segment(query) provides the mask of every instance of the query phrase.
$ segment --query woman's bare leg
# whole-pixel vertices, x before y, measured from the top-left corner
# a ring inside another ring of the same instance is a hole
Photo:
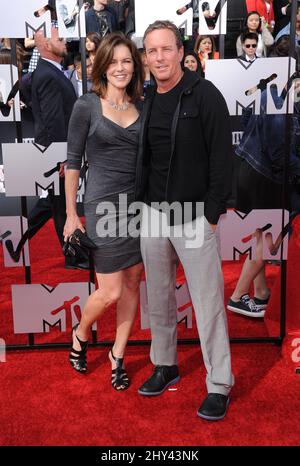
[[[76,334],[80,340],[84,341],[88,340],[91,327],[96,320],[103,314],[108,307],[119,300],[122,293],[122,286],[123,278],[122,271],[110,274],[103,274],[97,273],[96,275],[99,288],[90,295],[84,307],[80,323],[76,330]],[[74,349],[80,350],[80,346],[76,338],[73,338],[73,345]]]
[[[139,263],[123,271],[123,280],[122,293],[117,305],[117,313],[116,336],[112,350],[115,357],[122,358],[124,354],[127,342],[131,332],[136,315],[139,299],[140,282],[143,269],[143,264]],[[114,369],[114,361],[112,361],[113,367]]]

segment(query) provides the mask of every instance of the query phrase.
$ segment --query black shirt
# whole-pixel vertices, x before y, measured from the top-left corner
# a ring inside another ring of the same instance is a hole
[[[95,10],[95,12],[99,25],[99,34],[103,37],[109,33],[109,27],[108,23],[107,12],[104,10],[99,11]]]
[[[168,173],[171,154],[171,126],[175,111],[179,101],[179,97],[184,88],[184,76],[175,87],[166,93],[156,93],[153,102],[148,129],[148,142],[151,152],[150,173],[146,198],[148,203],[155,202],[161,202],[165,200],[166,185]]]

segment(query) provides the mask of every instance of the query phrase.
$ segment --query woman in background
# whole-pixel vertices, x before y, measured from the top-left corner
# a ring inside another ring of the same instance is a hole
[[[98,33],[94,32],[90,32],[92,33],[87,34],[86,41],[86,50],[90,59],[92,63],[93,64],[96,54],[98,48],[100,44],[102,38],[101,37]]]
[[[196,40],[194,49],[196,53],[197,53],[200,60],[203,72],[205,75],[205,69],[206,61],[212,59],[217,59],[219,58],[219,54],[220,53],[216,52],[216,48],[214,40],[212,36],[208,35],[199,35]]]
[[[271,33],[273,33],[273,31],[275,23],[275,18],[274,11],[273,0],[246,0],[247,10],[249,12],[253,11],[257,11],[259,13],[260,17],[265,19],[266,23],[266,25]]]
[[[204,73],[202,67],[199,57],[197,53],[191,50],[185,53],[183,60],[183,68],[187,68],[191,71],[199,73],[202,77],[204,77]]]
[[[249,12],[245,21],[245,25],[244,29],[242,33],[249,32],[258,34],[258,45],[256,51],[256,56],[260,58],[261,57],[267,57],[267,48],[274,44],[274,39],[267,27],[265,18],[260,18],[258,11]],[[241,39],[242,34],[238,38],[236,44],[236,49],[238,57],[242,55],[243,51]]]

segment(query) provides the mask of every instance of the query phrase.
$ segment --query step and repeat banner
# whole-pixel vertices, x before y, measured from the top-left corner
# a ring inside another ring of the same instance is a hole
[[[35,143],[33,136],[17,143],[15,129],[23,120],[18,83],[20,75],[16,64],[0,64],[0,136],[2,159],[0,163],[0,212],[6,211],[5,215],[0,216],[0,237],[4,260],[2,273],[13,267],[22,268],[31,267],[30,240],[26,239],[27,219],[21,212],[8,215],[5,207],[13,200],[24,198],[42,198],[50,188],[55,195],[60,195],[59,164],[66,160],[67,142],[53,143],[46,148]],[[261,58],[249,63],[237,58],[206,60],[206,76],[224,95],[232,120],[232,133],[233,153],[242,140],[243,132],[241,117],[246,111],[251,113],[251,118],[282,117],[294,113],[295,80],[296,64],[295,58],[284,57]],[[59,283],[54,288],[45,283],[12,284],[11,289],[13,328],[15,334],[37,334],[50,332],[54,327],[64,332],[70,329],[80,318],[86,299],[94,291],[94,285],[89,282]],[[274,209],[257,209],[245,214],[231,208],[221,218],[219,224],[220,250],[223,261],[238,261],[245,255],[254,260],[257,256],[257,245],[260,244],[260,255],[267,263],[274,264],[287,259],[289,212],[274,205]],[[198,4],[198,20],[195,28],[191,4],[184,5],[184,0],[152,1],[135,0],[135,40],[142,37],[150,22],[160,19],[170,19],[189,37],[196,32],[201,35],[213,36],[217,41],[221,34],[226,36],[230,9],[235,1],[200,0]],[[3,37],[13,39],[33,38],[36,31],[42,31],[46,37],[51,37],[51,15],[49,10],[45,10],[45,0],[10,0],[10,2],[0,2],[0,30]],[[76,40],[86,37],[85,11],[86,7],[76,0],[55,0],[59,37]],[[178,284],[176,291],[179,323],[183,321],[188,330],[193,326],[192,305],[187,284]],[[141,329],[149,329],[146,286],[143,280],[140,290]],[[208,22],[206,12],[208,8],[214,13],[212,22]],[[81,183],[80,201],[84,193],[84,183]],[[101,332],[98,328],[98,339],[101,340]],[[227,285],[225,276],[225,285],[234,288],[235,284]],[[1,328],[0,336],[6,339]],[[242,337],[255,335],[230,335]],[[6,105],[12,98],[14,103]]]

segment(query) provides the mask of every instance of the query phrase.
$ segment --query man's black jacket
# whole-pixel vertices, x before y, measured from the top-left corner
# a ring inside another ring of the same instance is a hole
[[[67,140],[68,125],[74,104],[77,98],[72,84],[56,66],[40,58],[36,69],[33,74],[32,83],[32,108],[34,117],[35,135],[35,142],[47,147],[53,142],[63,142]]]
[[[94,8],[90,8],[85,14],[86,24],[86,34],[94,32],[101,34],[99,23]],[[109,7],[105,7],[103,11],[105,11],[107,15],[109,32],[113,32],[118,30],[118,24],[116,15],[114,9]]]
[[[204,211],[207,220],[212,224],[216,224],[220,215],[226,211],[226,201],[231,190],[232,154],[230,119],[226,103],[222,95],[212,83],[200,77],[196,73],[186,70],[184,78],[185,87],[180,96],[173,120],[171,132],[171,149],[169,169],[165,192],[165,199],[161,199],[170,203],[175,201],[184,202],[205,202]],[[151,164],[151,155],[148,143],[147,131],[153,98],[156,92],[155,88],[150,88],[145,100],[142,116],[142,126],[140,136],[140,145],[137,160],[136,185],[136,199],[144,201]]]

